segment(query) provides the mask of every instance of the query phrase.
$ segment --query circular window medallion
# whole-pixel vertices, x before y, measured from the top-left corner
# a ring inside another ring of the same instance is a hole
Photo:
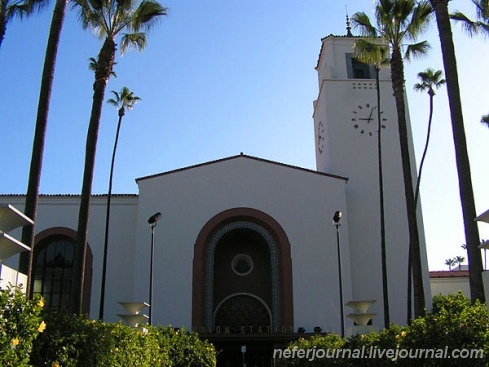
[[[237,274],[237,275],[244,276],[249,274],[253,269],[253,261],[250,256],[243,254],[237,254],[232,260],[231,265],[233,272]]]

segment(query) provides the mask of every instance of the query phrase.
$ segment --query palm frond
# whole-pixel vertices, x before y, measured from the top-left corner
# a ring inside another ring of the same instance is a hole
[[[88,29],[90,30],[100,38],[102,38],[106,36],[110,27],[105,16],[104,4],[107,0],[72,0],[72,8],[77,10],[79,20],[81,24],[83,29],[87,30]]]
[[[482,33],[486,36],[489,36],[489,2],[486,0],[471,0],[476,9],[476,19],[474,20],[471,19],[463,13],[459,11],[456,11],[450,14],[450,18],[457,23],[461,25],[462,29],[471,37],[480,33]]]
[[[98,67],[98,60],[92,57],[90,58],[89,59],[89,70],[96,72]],[[110,73],[110,74],[116,78],[117,78],[116,72],[112,70]],[[115,62],[114,61],[113,66],[117,65],[117,62]]]
[[[12,2],[7,2],[3,5],[5,9],[5,17],[7,21],[12,19],[16,17],[22,20],[26,17],[30,15],[36,10],[40,10],[48,5],[49,0],[19,0]]]
[[[143,30],[148,31],[160,21],[162,17],[167,15],[167,8],[164,7],[156,1],[152,0],[143,0],[140,4],[135,10],[131,17],[129,17],[125,25],[130,32],[135,33],[139,32]]]
[[[481,117],[481,121],[479,121],[483,124],[485,124],[488,128],[489,126],[489,113],[488,115],[484,115]]]
[[[421,33],[425,31],[429,27],[430,23],[429,21],[434,13],[433,9],[429,1],[421,1],[414,7],[413,7],[411,16],[406,24],[404,37],[408,40],[412,41],[417,39]]]
[[[138,51],[142,51],[145,47],[147,42],[145,33],[140,32],[140,33],[123,34],[121,41],[121,46],[120,50],[122,55],[123,54],[129,50],[138,49]]]
[[[107,103],[117,108],[118,108],[119,105],[117,101],[113,99],[109,99],[108,101],[107,99]]]
[[[464,14],[461,12],[457,11],[450,14],[450,18],[456,22],[456,23],[460,24],[463,30],[471,37],[479,33],[479,22],[475,21],[473,21]]]
[[[362,36],[371,37],[377,37],[378,35],[378,31],[375,27],[371,22],[370,19],[366,13],[362,12],[356,12],[351,18],[351,20],[355,29],[359,31]]]
[[[95,58],[91,57],[89,59],[89,68],[90,70],[95,72],[97,68],[98,64],[97,60]]]
[[[406,46],[405,56],[406,60],[410,60],[413,58],[418,58],[424,56],[426,56],[430,48],[430,44],[426,41],[422,41],[414,44],[410,44]]]
[[[379,39],[364,38],[360,38],[355,42],[354,46],[355,58],[361,62],[366,64],[373,65],[374,67],[379,69],[383,66],[388,65],[390,60],[389,55],[390,50],[389,47],[383,44],[379,43]]]
[[[479,21],[483,21],[487,23],[489,19],[489,4],[487,0],[472,0],[472,3],[475,5],[476,9],[476,16]]]
[[[106,102],[113,104],[111,103],[115,102],[116,107],[118,105],[121,99],[119,93],[115,91],[112,90],[111,92],[114,96],[115,97],[110,99]],[[111,102],[109,101],[113,101],[114,102]]]

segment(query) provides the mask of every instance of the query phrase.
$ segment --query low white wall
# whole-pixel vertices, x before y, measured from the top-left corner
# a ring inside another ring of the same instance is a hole
[[[462,291],[466,297],[470,298],[469,277],[451,277],[449,278],[430,278],[431,291],[433,296],[441,294],[446,295],[457,292]],[[486,292],[487,295],[487,289]]]
[[[27,279],[27,275],[19,272],[5,265],[0,264],[0,289],[6,289],[9,285],[18,286],[22,286],[22,290],[25,294],[26,289]]]

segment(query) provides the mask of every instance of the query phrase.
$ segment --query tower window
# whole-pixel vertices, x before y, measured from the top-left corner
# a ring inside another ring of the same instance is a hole
[[[361,62],[354,58],[352,53],[347,53],[346,56],[347,73],[349,79],[372,79],[374,74],[372,66]]]

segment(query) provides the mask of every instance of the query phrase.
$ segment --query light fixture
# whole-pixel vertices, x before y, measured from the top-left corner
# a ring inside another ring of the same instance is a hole
[[[333,224],[336,228],[337,246],[338,268],[339,276],[338,274],[339,282],[339,286],[340,306],[341,328],[341,337],[344,337],[344,317],[343,300],[342,279],[341,260],[340,237],[339,228],[341,225],[342,214],[341,211],[335,211],[333,218]]]
[[[149,325],[152,325],[153,313],[153,277],[154,255],[154,235],[156,226],[158,221],[162,216],[161,212],[157,212],[148,219],[149,224],[151,229],[151,245],[150,268],[150,273],[149,296],[149,310],[150,312],[148,322]]]

